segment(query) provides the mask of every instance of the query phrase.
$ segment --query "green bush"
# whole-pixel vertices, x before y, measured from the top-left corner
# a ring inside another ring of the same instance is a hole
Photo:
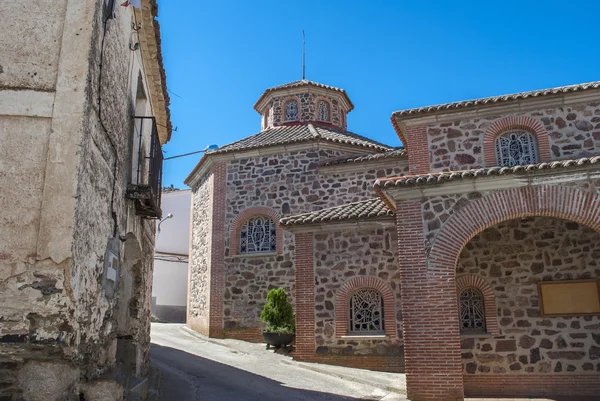
[[[295,333],[295,316],[292,306],[288,300],[287,295],[284,289],[279,288],[277,289],[271,289],[267,295],[267,302],[263,308],[260,318],[266,325],[265,332],[288,333]]]

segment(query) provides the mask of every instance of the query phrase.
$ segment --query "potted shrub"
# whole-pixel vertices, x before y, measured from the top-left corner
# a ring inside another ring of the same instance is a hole
[[[281,288],[269,290],[267,297],[267,301],[261,313],[260,319],[267,325],[263,331],[263,337],[267,345],[267,350],[271,346],[278,348],[291,344],[295,336],[295,316],[292,306],[288,300],[285,290]]]

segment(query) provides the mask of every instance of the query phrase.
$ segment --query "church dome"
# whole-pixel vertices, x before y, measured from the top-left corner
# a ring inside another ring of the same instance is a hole
[[[303,79],[267,89],[258,100],[254,106],[255,110],[262,116],[262,130],[282,126],[313,123],[332,126],[346,130],[346,116],[354,107],[345,91],[339,88]]]

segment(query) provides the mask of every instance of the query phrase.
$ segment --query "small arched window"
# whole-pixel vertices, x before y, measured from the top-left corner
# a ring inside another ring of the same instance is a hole
[[[459,294],[460,316],[460,329],[461,333],[484,332],[486,331],[485,317],[484,300],[481,292],[474,288],[470,287],[465,289]]]
[[[330,122],[331,119],[330,114],[330,106],[328,102],[324,101],[319,101],[318,106],[318,120],[321,121],[326,122]]]
[[[240,253],[272,253],[276,252],[276,225],[274,221],[268,217],[264,216],[257,216],[249,219],[244,223],[240,232]]]
[[[499,166],[513,166],[533,164],[537,163],[538,159],[536,141],[533,134],[529,132],[521,130],[513,130],[504,133],[498,136],[495,141],[497,160]]]
[[[351,309],[349,315],[350,317],[349,328],[350,334],[366,335],[385,334],[383,302],[383,298],[380,292],[374,289],[369,288],[358,290],[351,295],[349,308]]]
[[[286,103],[285,110],[285,121],[297,121],[298,119],[298,103],[295,101],[289,101]]]

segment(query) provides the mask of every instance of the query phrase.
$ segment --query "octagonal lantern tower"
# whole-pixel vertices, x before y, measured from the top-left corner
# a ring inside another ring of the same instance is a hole
[[[309,123],[327,125],[346,130],[346,116],[354,107],[346,92],[342,89],[318,83],[304,79],[267,89],[253,107],[262,117],[261,129],[264,130],[280,126],[304,124]]]

